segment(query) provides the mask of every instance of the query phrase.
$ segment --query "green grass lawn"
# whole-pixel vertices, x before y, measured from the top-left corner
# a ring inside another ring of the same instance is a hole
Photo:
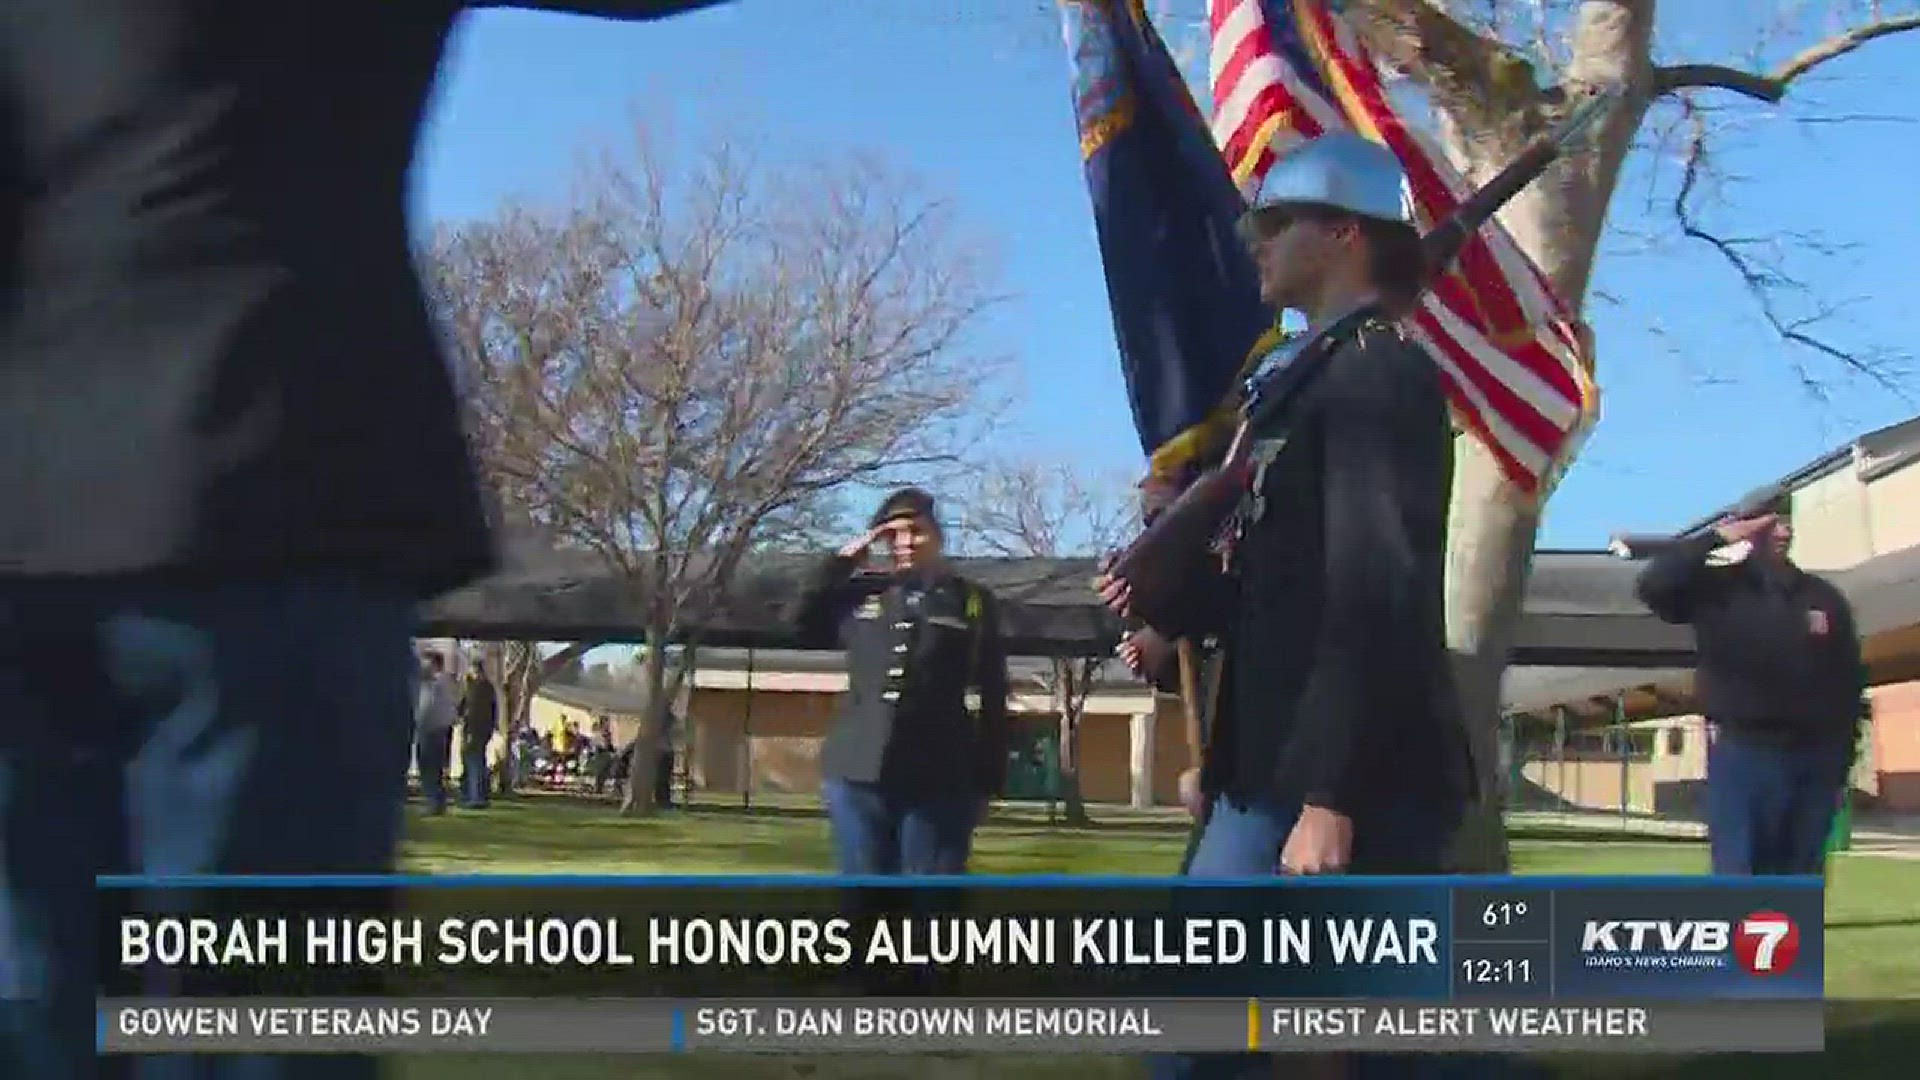
[[[824,823],[816,812],[791,808],[750,811],[720,806],[623,819],[605,805],[542,796],[439,818],[412,817],[404,854],[405,869],[423,872],[667,873],[817,873],[831,868]],[[1557,1062],[1568,1077],[1631,1077],[1664,1080],[1761,1080],[1829,1074],[1841,1078],[1913,1076],[1920,1058],[1920,861],[1863,856],[1836,859],[1828,894],[1827,957],[1829,1052],[1822,1058],[1737,1055],[1695,1059],[1587,1058]],[[1104,1058],[890,1058],[832,1057],[516,1058],[439,1056],[402,1059],[395,1075],[406,1080],[650,1080],[657,1077],[691,1080],[863,1080],[907,1076],[939,1080],[1139,1080],[1142,1071],[1134,1060]],[[1167,874],[1177,865],[1185,832],[1172,823],[1138,820],[1080,828],[1050,825],[1040,811],[1021,809],[996,814],[977,836],[974,869],[986,873]],[[1707,870],[1704,845],[1684,840],[1632,840],[1604,835],[1575,839],[1563,832],[1513,838],[1517,874],[1696,874]]]

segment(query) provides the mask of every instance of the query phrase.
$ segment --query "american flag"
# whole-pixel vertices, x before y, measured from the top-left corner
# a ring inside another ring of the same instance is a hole
[[[1451,270],[1434,283],[1408,327],[1441,368],[1457,423],[1488,446],[1511,482],[1533,496],[1549,491],[1596,417],[1598,393],[1572,317],[1543,275],[1497,222],[1489,222],[1466,246]],[[1250,197],[1278,156],[1294,143],[1332,130],[1351,129],[1392,149],[1407,173],[1416,219],[1427,230],[1446,218],[1472,189],[1416,127],[1405,123],[1390,101],[1378,68],[1363,46],[1325,0],[1209,0],[1212,132],[1238,187]]]

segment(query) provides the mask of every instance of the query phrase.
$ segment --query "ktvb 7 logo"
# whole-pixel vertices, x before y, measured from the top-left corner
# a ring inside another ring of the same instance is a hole
[[[1651,969],[1726,968],[1730,959],[1750,975],[1761,977],[1783,974],[1794,965],[1799,949],[1799,930],[1790,916],[1763,910],[1748,915],[1734,923],[1716,920],[1588,920],[1584,925],[1580,949],[1587,968]]]

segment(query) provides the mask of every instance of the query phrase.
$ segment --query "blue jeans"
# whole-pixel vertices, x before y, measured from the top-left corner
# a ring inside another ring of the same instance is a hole
[[[437,812],[445,809],[448,801],[447,779],[451,758],[453,733],[450,729],[416,730],[413,749],[415,767],[423,798],[430,810]]]
[[[486,743],[482,742],[478,745],[468,742],[463,744],[462,757],[463,772],[461,782],[462,804],[468,807],[477,808],[487,806],[490,800],[490,771]]]
[[[1722,730],[1714,737],[1708,752],[1707,812],[1713,873],[1729,875],[1816,875],[1823,871],[1826,844],[1852,762],[1851,746],[1810,749],[1784,749],[1745,742]]]
[[[94,1044],[97,949],[93,879],[98,873],[379,872],[390,868],[399,838],[411,720],[411,605],[320,582],[168,590],[66,586],[0,586],[0,988],[0,1075],[15,1080],[59,1080],[104,1076],[160,1080],[357,1080],[378,1075],[372,1058],[169,1057],[96,1059]]]
[[[1205,878],[1249,878],[1275,874],[1283,847],[1297,819],[1299,806],[1259,803],[1241,806],[1219,799],[1212,809],[1187,874]],[[1349,872],[1355,874],[1438,874],[1443,872],[1446,850],[1460,819],[1457,811],[1406,809],[1374,812],[1356,816]],[[1273,1058],[1262,1053],[1166,1055],[1152,1060],[1150,1074],[1156,1080],[1265,1080],[1275,1075]],[[1498,1059],[1433,1058],[1414,1055],[1350,1054],[1348,1076],[1355,1078],[1470,1076],[1479,1077],[1498,1075]]]
[[[966,873],[974,833],[982,814],[983,800],[964,796],[925,796],[894,791],[877,784],[830,778],[823,783],[822,795],[831,829],[839,874],[851,875],[919,874],[950,875]]]

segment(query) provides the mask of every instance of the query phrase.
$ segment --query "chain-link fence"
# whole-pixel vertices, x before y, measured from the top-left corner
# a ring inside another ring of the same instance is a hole
[[[1631,720],[1618,713],[1612,722],[1579,724],[1567,711],[1548,715],[1507,717],[1502,730],[1503,773],[1509,817],[1519,823],[1551,822],[1664,835],[1704,835],[1704,802],[1708,768],[1709,726],[1697,715]],[[1846,806],[1871,798],[1877,786],[1870,739],[1871,705],[1863,701],[1859,741]]]
[[[1704,724],[1692,717],[1631,722],[1620,720],[1595,726],[1576,727],[1565,715],[1552,718],[1511,717],[1505,722],[1502,741],[1506,801],[1510,818],[1521,824],[1551,823],[1664,835],[1692,835],[1701,832],[1701,802],[1705,786],[1706,740]]]

